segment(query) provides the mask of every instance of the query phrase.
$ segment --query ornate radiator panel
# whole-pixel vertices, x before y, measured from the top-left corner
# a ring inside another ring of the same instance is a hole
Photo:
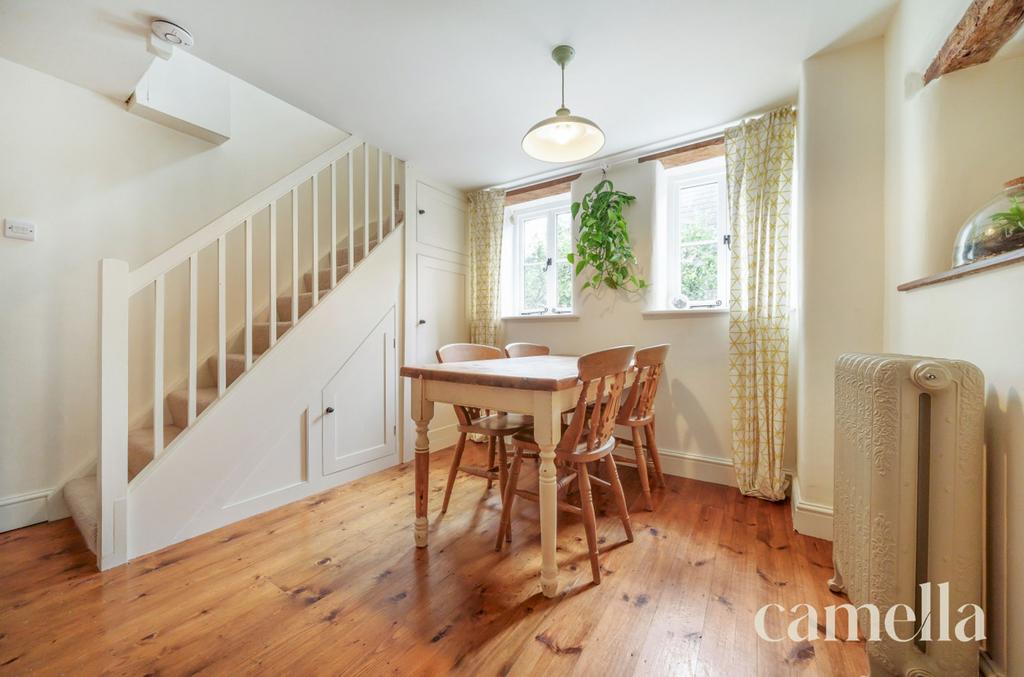
[[[974,642],[958,642],[952,634],[961,604],[982,604],[983,500],[983,375],[974,365],[961,361],[905,356],[849,353],[837,358],[835,376],[834,562],[836,574],[829,587],[846,593],[854,605],[874,603],[883,617],[893,604],[908,604],[921,621],[920,583],[932,582],[932,641],[899,642],[882,632],[880,641],[867,642],[872,675],[977,676],[979,646]],[[949,582],[950,641],[937,641],[939,600],[936,585]],[[920,630],[920,623],[897,623],[900,637],[907,638]],[[860,612],[861,634],[866,635],[864,612]]]

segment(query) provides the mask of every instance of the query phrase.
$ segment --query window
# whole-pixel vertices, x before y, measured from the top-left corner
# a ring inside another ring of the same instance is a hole
[[[572,251],[573,233],[568,193],[517,205],[508,211],[503,250],[512,254],[507,259],[502,281],[504,314],[513,315],[565,314],[572,312],[573,271],[565,256]]]
[[[720,157],[683,166],[668,172],[668,227],[666,307],[679,309],[727,307],[729,280],[729,230],[724,158]]]

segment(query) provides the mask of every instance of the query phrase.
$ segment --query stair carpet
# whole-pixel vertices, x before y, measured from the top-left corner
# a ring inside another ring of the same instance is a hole
[[[97,549],[99,502],[97,478],[94,474],[67,482],[63,490],[63,495],[72,516],[90,549],[95,553]],[[134,479],[155,457],[153,428],[147,427],[128,431],[128,480]],[[169,445],[188,425],[188,387],[168,393],[166,401],[172,424],[164,426],[164,446]],[[292,328],[292,297],[290,292],[276,298],[277,339]],[[270,349],[270,322],[253,322],[253,359]],[[245,372],[245,353],[228,353],[225,357],[225,374],[226,388]],[[298,314],[300,318],[312,308],[312,272],[306,272],[302,278],[302,291],[298,296]],[[331,289],[330,254],[320,259],[317,282],[319,297],[323,298]],[[218,398],[216,386],[196,388],[196,416],[201,413]],[[336,250],[337,281],[343,279],[349,271],[347,246]],[[206,361],[207,374],[216,383],[218,357],[214,356]],[[356,264],[365,257],[365,245],[358,238],[352,259]],[[368,248],[372,251],[377,245],[376,224],[371,222],[371,237]],[[389,218],[385,222],[385,237],[392,231]],[[403,224],[403,213],[399,210],[397,223]]]

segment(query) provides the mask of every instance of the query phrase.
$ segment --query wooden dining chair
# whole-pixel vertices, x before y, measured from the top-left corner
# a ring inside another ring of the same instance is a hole
[[[638,350],[635,354],[635,365],[636,373],[633,385],[630,388],[616,420],[617,425],[630,428],[630,439],[616,438],[619,442],[632,445],[635,453],[638,472],[645,503],[646,510],[653,511],[653,505],[647,463],[651,461],[659,486],[663,487],[665,483],[655,436],[654,403],[660,379],[669,348],[668,343]],[[645,454],[645,446],[650,458]]]
[[[579,507],[559,499],[557,508],[582,516],[586,534],[594,584],[601,582],[596,529],[596,516],[591,486],[595,483],[610,490],[614,496],[622,524],[629,542],[634,539],[624,494],[612,453],[615,446],[614,427],[622,400],[622,392],[634,349],[631,345],[588,354],[578,359],[579,379],[582,383],[581,392],[571,417],[555,450],[560,475],[556,480],[559,491],[576,480],[580,502]],[[516,496],[536,501],[540,498],[537,492],[519,489],[517,483],[524,452],[538,453],[540,449],[536,442],[531,428],[513,435],[514,456],[506,488],[495,549],[500,551],[510,524],[513,505]],[[590,475],[587,464],[604,462],[607,481]],[[588,408],[588,398],[593,398],[594,404]]]
[[[512,358],[550,355],[550,347],[537,344],[522,342],[516,343],[511,343],[505,346],[505,353],[507,357]]]
[[[490,413],[477,408],[453,405],[458,422],[459,435],[446,486],[441,512],[446,513],[455,480],[459,471],[486,479],[490,489],[494,480],[498,480],[502,498],[508,475],[508,464],[505,437],[529,428],[532,423],[531,417],[517,414]],[[447,363],[482,360],[500,359],[504,357],[503,352],[495,347],[477,344],[457,343],[444,346],[437,350],[436,355],[439,363]],[[462,465],[462,458],[468,434],[477,434],[487,437],[488,460],[486,468]]]

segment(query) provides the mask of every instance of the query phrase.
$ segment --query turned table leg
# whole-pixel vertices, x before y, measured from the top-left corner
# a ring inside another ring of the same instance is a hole
[[[414,531],[416,547],[426,547],[428,543],[429,456],[428,426],[433,414],[433,402],[425,399],[423,379],[417,377],[412,384],[412,415],[416,428],[415,451],[415,491],[416,513]]]
[[[554,450],[561,436],[561,413],[557,403],[550,392],[535,394],[534,435],[540,449],[539,490],[542,561],[541,572],[541,585],[543,594],[547,597],[554,597],[558,591],[558,567],[556,557],[557,533],[557,488]]]

